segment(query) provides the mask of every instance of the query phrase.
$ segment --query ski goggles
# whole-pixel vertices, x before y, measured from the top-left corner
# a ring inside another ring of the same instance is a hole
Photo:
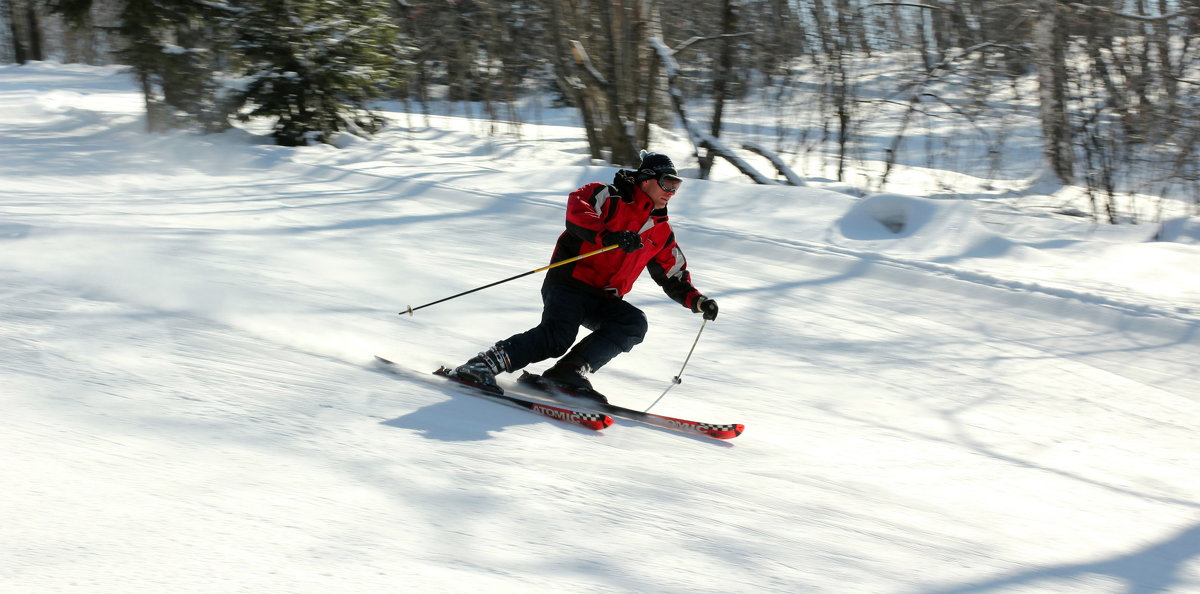
[[[678,191],[682,183],[682,179],[674,175],[666,174],[656,180],[660,188],[667,193],[674,193]]]

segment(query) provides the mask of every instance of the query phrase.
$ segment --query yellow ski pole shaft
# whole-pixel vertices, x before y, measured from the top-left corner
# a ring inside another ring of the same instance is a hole
[[[408,306],[404,312],[400,312],[400,316],[405,314],[412,316],[414,312],[420,309],[470,294],[485,289],[530,275],[574,262],[617,248],[619,246],[615,244],[606,247],[548,265],[501,280],[422,305],[416,307]]]

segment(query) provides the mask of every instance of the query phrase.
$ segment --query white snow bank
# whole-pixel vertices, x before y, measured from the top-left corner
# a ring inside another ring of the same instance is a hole
[[[980,223],[975,205],[961,200],[935,200],[890,193],[871,195],[857,202],[837,223],[840,233],[859,247],[887,252],[900,251],[912,254],[920,253],[928,256],[951,255],[978,257],[993,257],[1003,255],[1011,245]]]
[[[1179,217],[1163,222],[1155,238],[1158,241],[1172,242],[1192,244],[1200,244],[1200,218],[1192,217]]]

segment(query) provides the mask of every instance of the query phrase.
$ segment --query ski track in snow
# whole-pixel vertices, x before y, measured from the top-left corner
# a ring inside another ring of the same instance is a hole
[[[990,212],[916,198],[880,198],[881,213],[909,207],[910,227],[891,235],[860,216],[872,204],[819,189],[764,189],[730,181],[688,181],[671,215],[699,288],[722,302],[721,317],[708,326],[684,375],[655,412],[706,421],[746,423],[744,436],[721,443],[623,422],[597,434],[480,400],[427,373],[534,323],[537,279],[513,283],[400,318],[397,311],[544,264],[560,230],[565,192],[612,173],[580,160],[572,130],[538,129],[562,146],[477,137],[464,119],[442,118],[445,129],[396,130],[344,149],[266,147],[244,132],[215,137],[140,134],[139,98],[117,70],[45,64],[0,69],[0,356],[1,450],[0,589],[25,592],[369,592],[422,591],[963,593],[970,592],[1200,592],[1200,356],[1194,266],[1145,272],[1127,259],[1195,263],[1195,246],[1145,243],[1130,232]],[[670,384],[700,323],[644,279],[629,297],[653,320],[646,342],[596,375],[597,384],[622,406],[646,407]],[[401,377],[376,371],[374,353],[402,362]],[[687,145],[668,145],[681,162]]]

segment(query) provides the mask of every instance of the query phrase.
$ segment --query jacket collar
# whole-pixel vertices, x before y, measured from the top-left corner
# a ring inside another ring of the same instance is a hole
[[[618,192],[626,202],[631,202],[640,191],[635,181],[635,172],[630,170],[620,170],[614,175],[613,186],[617,188]]]
[[[667,208],[653,209],[653,203],[651,199],[635,181],[636,172],[629,170],[619,170],[614,178],[614,185],[626,203],[646,205],[642,207],[650,210],[649,214],[657,220],[667,220]]]

